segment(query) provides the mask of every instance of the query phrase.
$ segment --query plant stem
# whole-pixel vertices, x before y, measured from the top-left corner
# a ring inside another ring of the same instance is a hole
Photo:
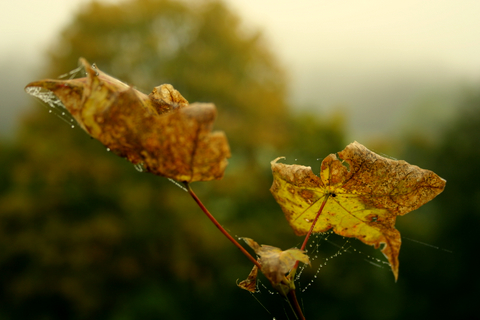
[[[331,194],[327,194],[324,199],[322,204],[316,215],[308,232],[305,238],[301,248],[300,250],[304,251],[306,247],[308,240],[312,233],[317,221],[323,210],[330,195]]]
[[[288,293],[287,297],[294,312],[297,318],[297,319],[304,320],[305,320],[305,318],[302,311],[297,299],[296,296],[295,290],[290,290]]]
[[[236,246],[241,250],[248,259],[252,262],[261,270],[261,266],[257,260],[242,246],[224,229],[208,210],[203,204],[193,191],[188,183],[189,182],[184,182],[188,192],[200,208],[219,230]],[[285,279],[286,282],[285,285],[290,284],[290,289],[286,295],[286,297],[297,319],[301,320],[305,320],[303,313],[296,297],[295,288],[293,284],[294,278],[293,280],[294,275],[300,261],[297,261],[289,276],[291,276],[289,280]],[[311,234],[313,230],[314,226],[320,215],[325,205],[329,195],[327,195],[323,202],[321,207],[319,210],[305,239],[301,250],[304,250]]]
[[[313,232],[314,226],[315,228],[316,223],[324,208],[330,195],[331,194],[327,193],[324,200],[323,201],[321,206],[317,213],[307,234],[300,250],[305,251],[309,238]],[[293,278],[295,274],[299,264],[299,261],[297,260],[294,266],[289,275],[290,278],[293,282]]]
[[[289,279],[292,284],[292,286],[287,295],[290,304],[297,318],[301,320],[305,320],[303,313],[296,297],[295,289],[293,285],[295,274],[299,264],[298,259],[290,272],[288,276]],[[316,223],[324,208],[330,195],[328,192],[325,197],[320,208],[317,213],[307,234],[302,245],[301,250],[304,251],[308,242],[309,238],[313,232],[314,226],[315,228]]]
[[[213,223],[229,240],[243,252],[243,254],[261,270],[261,266],[257,260],[242,246],[238,243],[238,241],[229,234],[219,223],[207,209],[193,191],[188,183],[189,182],[184,182],[185,185],[188,191],[188,192],[198,205],[200,208]]]

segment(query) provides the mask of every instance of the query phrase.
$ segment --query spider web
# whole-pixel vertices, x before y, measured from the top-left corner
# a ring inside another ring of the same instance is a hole
[[[72,128],[75,128],[78,124],[74,118],[70,114],[65,107],[61,100],[57,98],[54,93],[49,90],[39,87],[28,87],[24,90],[30,95],[37,98],[42,101],[44,106],[46,105],[49,113],[53,114],[56,116]],[[86,76],[85,70],[83,66],[80,66],[75,69],[67,73],[63,74],[58,77],[60,79],[64,79],[68,78],[70,80],[72,79]]]

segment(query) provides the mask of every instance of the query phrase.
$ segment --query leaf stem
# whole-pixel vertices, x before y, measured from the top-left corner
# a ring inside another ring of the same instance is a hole
[[[222,233],[236,246],[242,251],[242,253],[261,270],[261,266],[259,262],[242,246],[225,230],[208,210],[197,196],[193,191],[190,186],[188,182],[184,182],[185,187],[190,195],[205,214]],[[283,295],[287,298],[290,305],[297,319],[301,320],[305,320],[303,313],[296,297],[295,291],[292,278],[289,282],[286,278],[285,280],[287,284],[291,287],[287,294],[283,293]],[[325,199],[319,212],[322,210],[325,204],[326,200]],[[298,260],[295,266],[295,271],[298,265]],[[315,223],[318,218],[318,214],[313,224]],[[307,236],[308,237],[311,232],[313,228],[312,228]],[[305,242],[303,247],[305,246]],[[278,292],[282,293],[281,291]]]
[[[205,214],[222,233],[237,247],[241,250],[243,254],[261,270],[261,266],[257,260],[241,245],[226,231],[214,217],[203,204],[191,188],[188,182],[184,182],[188,192],[200,208]]]
[[[303,313],[296,297],[295,288],[293,284],[295,275],[299,264],[298,259],[290,272],[288,276],[291,284],[291,288],[288,292],[287,297],[290,304],[296,316],[301,320],[305,320]],[[317,213],[307,234],[302,245],[301,250],[304,251],[318,219],[322,212],[325,206],[330,195],[330,193],[327,193],[324,199],[320,208]]]
[[[304,251],[306,247],[308,240],[312,233],[317,221],[323,210],[330,195],[331,194],[327,193],[323,202],[313,221],[308,233],[307,234],[300,250]]]
[[[327,193],[324,200],[323,201],[321,206],[317,213],[307,234],[302,245],[300,250],[305,251],[306,246],[316,224],[316,223],[324,208],[331,193]],[[299,261],[297,260],[294,266],[289,275],[290,278],[293,282],[293,278],[295,274],[299,264]]]
[[[296,296],[295,290],[290,290],[287,295],[287,297],[292,308],[295,314],[296,318],[301,320],[305,320],[305,318],[302,311],[297,299]]]

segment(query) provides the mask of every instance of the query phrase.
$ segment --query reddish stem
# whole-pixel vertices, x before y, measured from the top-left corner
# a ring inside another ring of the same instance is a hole
[[[260,269],[261,269],[261,267],[258,261],[242,246],[224,229],[208,210],[203,204],[193,191],[190,186],[186,181],[185,183],[184,183],[187,188],[188,192],[198,205],[200,208],[213,223],[228,239],[244,253],[244,255]]]
[[[296,297],[296,295],[295,290],[290,290],[288,293],[287,297],[292,305],[292,307],[298,319],[303,320],[305,320],[305,318],[303,314],[300,306]]]
[[[330,195],[331,194],[326,194],[326,196],[314,219],[310,228],[306,236],[302,245],[301,250],[304,251],[318,219],[324,208]],[[300,306],[296,297],[295,289],[293,288],[288,292],[287,297],[291,303],[295,313],[299,318],[301,320],[306,320],[303,314]],[[289,275],[290,280],[293,284],[295,274],[299,264],[299,261],[297,260]]]
[[[327,194],[319,210],[316,215],[309,231],[306,236],[302,245],[301,250],[304,251],[305,249],[310,236],[312,233],[317,221],[323,210],[330,195],[331,194]]]
[[[324,200],[313,221],[308,233],[307,234],[302,245],[301,250],[304,251],[307,245],[308,240],[312,233],[317,221],[325,206],[330,195],[331,194],[327,193]],[[298,268],[299,262],[298,260],[297,260],[292,270],[294,271]]]
[[[206,215],[223,234],[236,246],[241,250],[248,259],[252,262],[261,270],[261,266],[257,260],[253,258],[251,254],[232,237],[219,223],[208,210],[203,204],[193,191],[188,183],[184,182],[188,192],[195,201],[200,208]],[[302,311],[295,294],[295,289],[290,289],[287,295],[288,299],[292,305],[293,310],[297,317],[296,319],[305,320]],[[314,222],[313,221],[312,227],[308,234],[303,246],[302,245],[302,250],[306,246],[306,242],[313,229],[313,226],[315,223],[327,200],[325,199]],[[295,266],[295,270],[298,265],[298,260]]]

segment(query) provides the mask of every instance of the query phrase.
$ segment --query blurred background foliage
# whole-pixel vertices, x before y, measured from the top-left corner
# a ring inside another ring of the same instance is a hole
[[[252,265],[217,230],[203,215],[186,193],[165,179],[137,172],[130,163],[109,153],[103,146],[78,129],[73,129],[39,106],[26,116],[16,140],[0,142],[0,319],[191,319],[195,318],[228,319],[283,319],[286,307],[281,299],[264,288],[255,296],[264,306],[234,284],[248,275]],[[49,52],[50,61],[40,78],[54,78],[76,67],[79,56],[96,63],[100,69],[148,93],[161,83],[170,83],[190,101],[214,102],[219,110],[215,128],[226,131],[232,150],[232,157],[223,180],[192,185],[194,189],[218,220],[235,235],[250,237],[261,243],[287,248],[300,245],[302,239],[294,235],[268,190],[272,181],[269,162],[278,156],[287,156],[287,162],[309,165],[318,173],[321,160],[328,154],[342,150],[346,143],[343,112],[322,116],[293,111],[286,101],[287,78],[260,33],[245,33],[241,27],[239,17],[218,1],[182,2],[167,0],[130,0],[119,5],[93,2],[83,7]],[[299,296],[308,319],[409,319],[442,317],[469,318],[478,297],[479,281],[474,272],[475,229],[480,223],[480,171],[474,167],[480,155],[480,90],[466,90],[450,123],[442,126],[437,137],[426,136],[424,130],[402,134],[394,141],[379,138],[369,147],[433,170],[448,181],[446,191],[430,204],[398,220],[397,226],[404,237],[399,280],[396,284],[388,268],[378,268],[368,262],[367,254],[382,257],[379,253],[352,240],[351,249],[322,268],[312,286]],[[318,262],[324,263],[346,240],[333,236],[321,243]],[[301,287],[312,280],[318,265],[302,272]],[[417,242],[433,243],[438,249]]]

